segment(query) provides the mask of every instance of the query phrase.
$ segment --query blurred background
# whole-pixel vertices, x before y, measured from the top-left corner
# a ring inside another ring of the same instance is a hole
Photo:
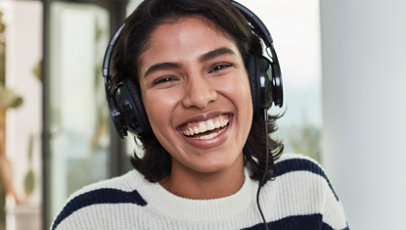
[[[272,34],[281,65],[285,92],[285,109],[270,109],[273,114],[286,113],[279,121],[279,129],[276,135],[286,144],[286,152],[297,152],[311,156],[322,164],[344,206],[351,229],[406,229],[406,181],[404,167],[406,160],[405,136],[406,124],[406,1],[400,0],[322,0],[239,0],[263,20]],[[122,174],[131,169],[128,157],[136,148],[131,137],[126,140],[119,139],[109,120],[101,72],[101,64],[108,41],[125,17],[139,4],[139,0],[0,0],[0,230],[47,229],[69,195],[84,185]]]

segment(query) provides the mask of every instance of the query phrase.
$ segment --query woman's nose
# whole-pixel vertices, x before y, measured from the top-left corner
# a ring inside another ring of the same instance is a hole
[[[183,100],[183,104],[187,109],[192,107],[200,109],[204,109],[207,105],[217,99],[217,93],[215,89],[205,76],[198,75],[189,78],[185,86],[185,94]]]

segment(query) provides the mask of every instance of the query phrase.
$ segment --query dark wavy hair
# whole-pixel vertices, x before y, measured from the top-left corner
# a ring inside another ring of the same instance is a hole
[[[232,6],[230,0],[144,0],[126,20],[126,24],[116,45],[113,64],[113,84],[120,82],[125,78],[131,78],[138,89],[138,97],[141,97],[138,76],[139,57],[145,50],[151,34],[159,25],[187,17],[198,16],[206,18],[213,22],[235,41],[246,66],[250,54],[262,55],[262,45],[259,37],[240,11]],[[260,180],[265,174],[267,179],[271,178],[274,166],[274,161],[279,157],[283,150],[283,144],[269,135],[277,130],[275,122],[279,116],[269,116],[267,124],[265,124],[263,110],[253,111],[253,121],[248,138],[243,150],[245,164],[251,171],[252,179]],[[132,166],[141,173],[151,182],[158,182],[171,173],[171,159],[169,154],[161,145],[153,133],[151,127],[141,133],[137,137],[142,143],[144,151],[142,158],[135,153],[131,159]],[[266,149],[266,137],[269,142],[269,150]],[[266,168],[266,153],[270,157]],[[268,134],[265,133],[265,125],[268,125]],[[267,172],[263,171],[268,168]]]

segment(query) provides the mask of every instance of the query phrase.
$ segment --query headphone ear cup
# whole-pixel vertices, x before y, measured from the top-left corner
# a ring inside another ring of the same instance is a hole
[[[273,76],[271,64],[268,59],[262,56],[258,56],[250,55],[247,65],[247,71],[249,75],[253,104],[254,112],[261,108],[268,108],[271,106],[272,102],[271,79],[272,81]]]
[[[256,61],[255,57],[252,55],[250,55],[246,66],[249,80],[251,92],[253,108],[254,112],[255,110],[256,112],[259,107],[257,91],[258,91],[257,72]]]
[[[121,138],[122,138],[127,135],[127,126],[124,121],[120,109],[117,104],[115,98],[114,94],[111,94],[110,92],[111,87],[110,82],[105,82],[105,87],[108,105],[112,121],[117,131]]]
[[[139,91],[136,86],[131,79],[125,78],[121,84],[118,87],[115,93],[115,97],[116,103],[119,107],[121,111],[123,119],[129,131],[137,135],[140,135],[150,130],[150,127],[140,95]]]

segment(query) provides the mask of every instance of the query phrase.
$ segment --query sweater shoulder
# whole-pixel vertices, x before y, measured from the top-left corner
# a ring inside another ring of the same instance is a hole
[[[294,174],[303,175],[300,177],[304,179],[311,177],[304,176],[309,174],[315,176],[320,179],[318,181],[322,182],[326,182],[326,183],[337,201],[339,200],[337,195],[328,177],[323,168],[318,162],[311,158],[307,156],[301,154],[291,153],[284,153],[275,163],[274,174],[274,178],[282,177],[285,175]]]
[[[269,184],[269,194],[276,190],[281,194],[276,200],[270,203],[279,202],[278,206],[283,208],[288,215],[279,218],[292,223],[301,223],[301,217],[307,220],[315,218],[312,220],[319,219],[324,229],[348,229],[348,225],[345,217],[344,210],[335,190],[326,173],[322,166],[316,161],[307,156],[299,154],[282,154],[281,158],[275,161],[274,174],[274,182]],[[309,230],[314,228],[305,228]]]
[[[93,207],[96,205],[125,203],[130,204],[134,204],[140,206],[146,206],[146,201],[141,196],[136,189],[138,182],[142,178],[137,171],[133,170],[121,176],[98,182],[86,186],[73,193],[67,200],[64,206],[53,222],[51,229],[57,229],[58,225],[70,217],[74,213],[82,209]]]
[[[282,174],[295,171],[308,171],[313,172],[315,173],[321,171],[325,172],[324,171],[321,165],[315,160],[309,157],[302,154],[296,153],[283,153],[275,162],[275,172],[276,176],[282,175]]]

